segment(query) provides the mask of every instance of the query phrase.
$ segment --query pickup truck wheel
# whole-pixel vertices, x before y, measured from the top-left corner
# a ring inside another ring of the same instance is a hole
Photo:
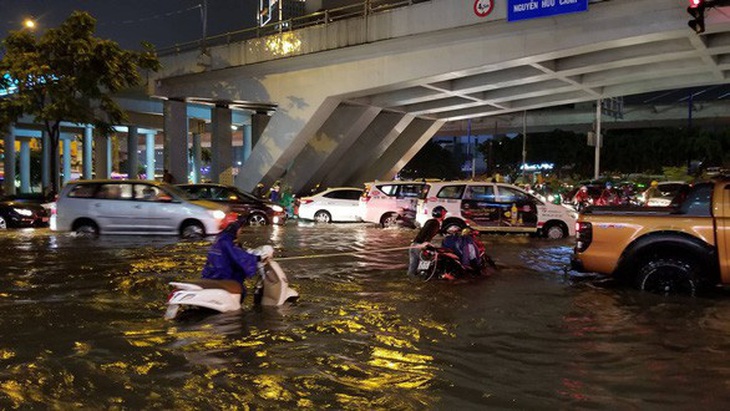
[[[694,296],[698,285],[694,269],[692,264],[680,258],[662,258],[645,263],[639,271],[638,284],[640,290],[666,296],[669,295],[681,295]]]

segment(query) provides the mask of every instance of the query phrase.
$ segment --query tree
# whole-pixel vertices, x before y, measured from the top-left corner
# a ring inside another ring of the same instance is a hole
[[[454,179],[460,177],[460,166],[455,162],[451,153],[434,142],[429,141],[406,165],[399,173],[403,178],[437,178]]]
[[[0,88],[16,87],[15,92],[0,98],[0,130],[5,129],[24,115],[32,116],[35,122],[42,124],[50,139],[51,177],[51,189],[57,193],[59,171],[58,148],[62,122],[93,124],[99,132],[108,135],[113,131],[113,125],[126,122],[126,114],[112,97],[117,92],[140,85],[142,81],[139,69],[157,71],[160,65],[152,44],[142,43],[143,51],[139,52],[124,50],[115,41],[93,37],[97,21],[88,13],[75,11],[59,27],[50,29],[38,38],[27,30],[14,31],[2,42],[0,72],[8,76],[0,76]]]

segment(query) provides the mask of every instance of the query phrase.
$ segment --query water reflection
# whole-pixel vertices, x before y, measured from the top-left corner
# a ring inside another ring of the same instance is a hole
[[[666,299],[618,288],[607,288],[565,275],[561,269],[570,253],[570,242],[553,242],[521,236],[485,236],[488,250],[503,269],[490,279],[460,284],[414,281],[405,277],[406,251],[284,260],[280,263],[303,298],[294,307],[253,309],[249,304],[243,312],[213,315],[190,314],[173,323],[162,319],[169,281],[197,277],[211,241],[179,241],[173,238],[103,237],[94,241],[49,232],[0,232],[0,267],[0,409],[21,408],[218,409],[222,408],[293,409],[660,408],[719,408],[730,400],[726,385],[730,372],[724,365],[730,345],[727,299]],[[251,247],[271,242],[279,257],[308,256],[407,246],[415,233],[410,230],[383,230],[359,224],[252,227],[242,240]]]

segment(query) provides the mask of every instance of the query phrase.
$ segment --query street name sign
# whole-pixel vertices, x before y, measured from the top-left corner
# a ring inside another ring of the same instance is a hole
[[[508,0],[508,8],[507,19],[509,22],[536,18],[546,17],[563,14],[586,11],[588,10],[588,0]]]

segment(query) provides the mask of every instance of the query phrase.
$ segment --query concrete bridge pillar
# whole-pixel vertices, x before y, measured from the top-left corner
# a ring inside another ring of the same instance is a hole
[[[211,117],[212,121],[211,146],[212,155],[211,176],[213,182],[229,185],[233,185],[232,163],[233,159],[232,152],[232,112],[230,108],[217,106],[212,109],[212,113]]]
[[[205,122],[199,121],[195,130],[192,135],[192,165],[191,176],[192,182],[196,184],[201,182],[202,151],[201,144],[202,135],[205,131]]]
[[[138,178],[138,140],[139,142],[138,128],[135,126],[128,126],[127,144],[128,142],[127,151],[127,167],[128,178],[133,179]]]
[[[47,131],[42,131],[41,143],[42,147],[41,162],[41,183],[43,190],[50,186],[50,171],[51,167],[50,162],[51,157],[50,137]]]
[[[93,179],[93,128],[90,126],[86,126],[84,130],[83,143],[82,142],[83,152],[82,158],[83,170],[83,179]]]
[[[155,133],[150,133],[145,134],[145,171],[147,180],[155,180]]]
[[[30,138],[23,138],[19,140],[20,144],[20,187],[20,193],[30,193],[30,176],[31,172],[30,159]]]
[[[66,183],[71,180],[71,145],[75,139],[75,135],[70,133],[62,133],[60,140],[62,143],[62,167],[63,172],[62,181],[62,185]]]
[[[188,182],[188,126],[187,103],[183,101],[173,100],[166,100],[163,105],[164,119],[164,148],[163,161],[164,167],[173,176],[173,183],[179,184]]]

